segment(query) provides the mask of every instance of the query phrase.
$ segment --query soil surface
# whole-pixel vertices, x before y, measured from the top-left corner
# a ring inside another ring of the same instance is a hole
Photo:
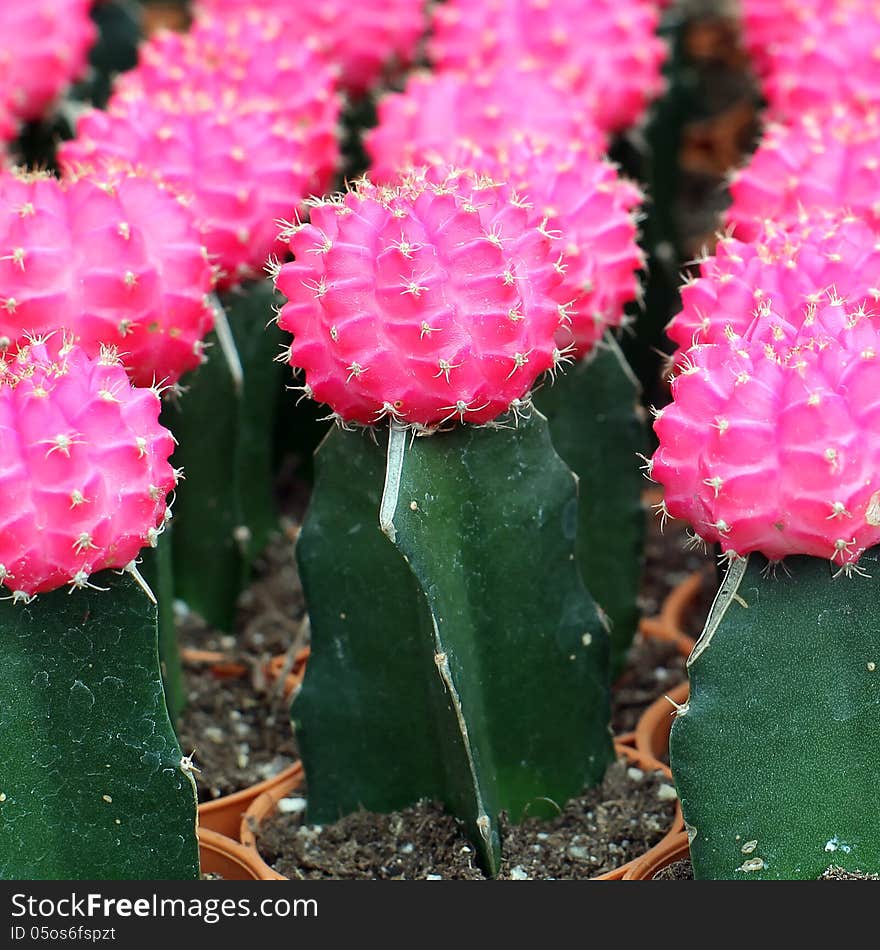
[[[292,879],[485,879],[477,863],[475,851],[454,820],[439,805],[426,801],[387,816],[360,811],[335,823],[321,826],[302,824],[301,800],[291,799],[259,830],[259,853],[277,871]],[[620,761],[610,766],[603,784],[569,803],[557,819],[528,819],[515,827],[504,821],[502,830],[505,856],[499,878],[510,880],[545,879],[588,879],[612,870],[647,851],[662,838],[671,825],[675,803],[674,790],[663,772],[645,773]]]
[[[240,667],[240,676],[216,675],[225,668],[184,664],[188,704],[177,726],[183,751],[195,750],[195,762],[201,772],[196,775],[200,801],[207,801],[242,789],[280,773],[299,757],[289,718],[289,709],[278,684],[270,684],[265,677],[265,663],[274,656],[287,653],[292,659],[307,642],[308,632],[301,589],[294,559],[295,526],[288,522],[282,535],[274,539],[256,565],[255,581],[240,598],[237,622],[238,636],[224,635],[206,626],[193,613],[179,617],[181,643],[186,648],[224,652],[233,664]]]

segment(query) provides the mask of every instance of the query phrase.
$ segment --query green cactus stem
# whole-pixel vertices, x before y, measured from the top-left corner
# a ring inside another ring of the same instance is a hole
[[[284,368],[275,362],[283,336],[271,320],[277,297],[268,279],[225,294],[221,302],[232,338],[225,340],[214,335],[209,359],[186,381],[187,391],[177,404],[170,405],[163,420],[174,433],[179,443],[174,462],[183,467],[185,479],[177,493],[173,547],[176,595],[216,628],[232,631],[237,597],[248,581],[253,560],[265,546],[277,523],[273,478],[273,437],[277,410],[283,388]],[[224,359],[224,349],[233,356]]]
[[[90,578],[95,587],[68,594],[66,588],[40,595],[30,604],[0,602],[0,639],[3,645],[0,684],[0,879],[193,879],[199,875],[195,786],[174,734],[165,704],[157,650],[156,609],[132,577],[108,570]]]
[[[671,738],[672,765],[689,834],[695,877],[707,879],[816,879],[831,865],[868,873],[880,873],[880,833],[878,829],[880,754],[876,733],[880,708],[880,625],[877,620],[880,567],[880,549],[874,548],[862,556],[858,566],[870,576],[834,577],[828,561],[807,557],[789,557],[774,573],[760,554],[733,563],[717,595],[704,631],[689,660],[690,700],[674,721]]]
[[[556,806],[600,780],[613,754],[608,725],[607,635],[576,566],[575,539],[578,521],[576,479],[553,450],[546,420],[536,412],[507,429],[461,427],[421,439],[398,427],[376,433],[379,445],[362,433],[332,431],[317,453],[315,491],[297,549],[312,625],[312,652],[303,688],[292,708],[307,774],[310,819],[327,822],[360,807],[387,812],[427,796],[441,801],[463,821],[489,873],[497,872],[501,851],[497,818],[505,810],[513,821],[556,813]]]
[[[642,502],[644,480],[639,473],[635,457],[647,453],[647,433],[640,403],[641,388],[613,337],[607,336],[595,353],[540,390],[535,397],[535,404],[548,419],[554,448],[579,478],[578,559],[585,583],[608,618],[610,629],[612,679],[621,672],[640,619],[637,601],[643,565],[645,514]]]

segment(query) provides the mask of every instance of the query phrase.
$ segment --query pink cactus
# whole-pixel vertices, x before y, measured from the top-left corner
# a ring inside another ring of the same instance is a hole
[[[795,117],[805,111],[834,104],[873,105],[880,99],[880,61],[876,55],[880,44],[880,7],[872,0],[812,0],[780,30],[781,39],[765,49],[761,68],[763,92],[775,117],[785,120]],[[789,11],[782,9],[779,17],[785,17]]]
[[[389,64],[408,66],[415,60],[425,27],[424,4],[410,0],[358,0],[357,4],[343,0],[196,0],[197,15],[236,16],[256,10],[280,17],[284,22],[283,40],[291,57],[296,58],[302,46],[304,37],[315,41],[327,60],[339,68],[343,86],[351,93],[361,94],[376,84]]]
[[[23,121],[40,119],[70,83],[84,75],[88,64],[88,53],[96,37],[96,31],[89,15],[92,0],[36,0],[36,2],[5,2],[0,5],[0,116],[7,115]]]
[[[590,158],[580,146],[558,144],[534,145],[527,139],[522,139],[486,152],[472,147],[462,149],[454,164],[469,168],[510,186],[531,204],[535,223],[560,236],[565,256],[565,273],[557,294],[570,313],[570,320],[557,334],[557,345],[579,358],[586,356],[608,328],[622,325],[625,306],[637,298],[639,291],[638,271],[645,265],[637,240],[637,226],[634,212],[644,198],[636,185],[619,177],[617,168],[606,160]]]
[[[512,63],[556,73],[599,128],[609,132],[620,131],[638,122],[648,103],[662,91],[661,67],[665,57],[665,46],[656,34],[660,19],[657,5],[647,0],[448,0],[434,8],[434,33],[428,52],[440,70],[453,69],[475,74]]]
[[[828,0],[739,0],[743,41],[759,75],[765,75],[771,68],[774,56],[782,46],[799,44],[809,32],[809,21],[820,19],[822,9],[827,10],[836,0]]]
[[[843,567],[855,563],[863,550],[880,540],[880,336],[873,308],[880,296],[880,263],[872,232],[856,222],[840,225],[838,236],[854,241],[859,227],[866,244],[849,248],[845,264],[819,242],[784,249],[785,235],[778,235],[745,260],[749,246],[727,242],[719,268],[706,270],[685,306],[714,315],[708,326],[694,333],[699,342],[678,357],[679,372],[672,382],[673,402],[659,413],[655,426],[660,445],[648,468],[665,489],[662,513],[689,520],[698,535],[734,556],[759,551],[775,562],[792,553],[828,558]]]
[[[103,346],[115,347],[136,385],[150,386],[154,381],[172,383],[200,363],[202,339],[212,325],[212,312],[207,296],[213,287],[213,274],[190,211],[176,198],[152,180],[118,168],[115,172],[72,179],[63,184],[50,176],[0,172],[0,336],[6,348],[29,336],[65,327],[88,354],[97,358]]]
[[[759,147],[746,166],[736,173],[731,182],[732,205],[727,213],[727,223],[735,228],[735,234],[745,240],[757,235],[763,219],[772,219],[780,223],[797,221],[809,208],[848,209],[880,230],[880,106],[865,109],[843,106],[799,115],[786,124],[770,124]]]
[[[327,64],[317,49],[317,42],[299,37],[293,46],[283,19],[252,11],[231,17],[208,17],[197,19],[187,33],[161,29],[139,47],[139,63],[135,68],[118,76],[113,88],[117,99],[136,98],[164,93],[193,95],[198,92],[211,98],[234,89],[238,99],[267,98],[298,122],[323,125],[337,117],[338,103],[335,84],[336,67]]]
[[[588,158],[603,154],[607,145],[606,136],[597,129],[584,109],[580,108],[559,78],[538,70],[504,66],[494,71],[470,75],[454,73],[418,73],[411,77],[403,93],[391,94],[380,101],[378,109],[379,125],[365,134],[365,146],[372,161],[371,178],[381,182],[392,181],[401,170],[439,158],[453,160],[463,146],[474,145],[485,151],[506,144],[520,135],[528,134],[535,144],[579,142]]]
[[[329,187],[338,161],[337,120],[339,104],[336,97],[322,98],[300,114],[264,98],[245,98],[229,87],[213,95],[181,90],[152,95],[114,96],[106,112],[93,110],[79,120],[76,139],[62,145],[58,155],[67,171],[123,160],[152,173],[190,201],[212,259],[221,270],[217,283],[222,289],[261,274],[268,256],[279,251],[277,219],[287,219],[311,194],[321,194]]]
[[[280,315],[279,326],[295,335],[289,354],[291,366],[305,370],[305,393],[329,405],[337,419],[369,425],[385,418],[426,429],[457,420],[473,424],[489,422],[525,397],[537,377],[562,359],[553,338],[566,313],[553,296],[561,280],[560,242],[535,224],[530,210],[511,190],[471,173],[434,166],[413,172],[392,188],[380,188],[362,180],[351,193],[313,204],[310,224],[293,229],[290,246],[297,260],[280,268],[276,286],[289,298]]]
[[[682,348],[676,357],[685,359],[688,348],[696,344],[722,342],[731,335],[744,336],[757,315],[764,324],[788,335],[790,328],[809,318],[814,325],[823,325],[839,299],[873,308],[880,295],[880,253],[875,234],[867,224],[853,217],[817,210],[788,227],[769,222],[746,242],[727,236],[718,241],[715,255],[702,260],[698,277],[687,282],[682,289],[682,308],[667,328],[667,334]],[[833,315],[829,327],[836,325]]]
[[[176,474],[168,461],[174,445],[172,435],[159,424],[160,398],[152,389],[134,389],[111,350],[95,360],[57,334],[45,342],[35,342],[0,362],[0,581],[21,601],[68,584],[72,589],[90,586],[89,575],[106,568],[126,568],[144,546],[154,544],[166,521],[166,498],[176,483]]]

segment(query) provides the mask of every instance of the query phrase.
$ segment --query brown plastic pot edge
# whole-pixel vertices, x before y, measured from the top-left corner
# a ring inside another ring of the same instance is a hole
[[[299,774],[290,776],[255,799],[242,817],[239,836],[244,847],[252,849],[256,857],[254,863],[261,870],[261,880],[288,880],[275,871],[258,856],[257,835],[261,823],[274,813],[278,802],[301,786],[303,774],[300,766]],[[616,740],[614,750],[630,764],[646,771],[661,771],[671,780],[671,769],[654,757]],[[655,849],[651,850],[644,855],[596,878],[593,880],[621,880],[641,860]],[[677,803],[671,829],[655,848],[659,847],[668,839],[681,833],[685,829],[680,807]]]
[[[310,652],[310,647],[305,647],[296,654],[292,667],[285,677],[283,692],[285,700],[290,701],[294,696],[301,686]],[[275,684],[281,676],[289,661],[287,654],[280,654],[269,660],[264,667],[264,673],[267,683],[271,686]]]
[[[200,828],[198,833],[201,873],[216,873],[226,880],[260,880],[260,871],[252,850],[223,835],[205,828]]]
[[[221,652],[183,648],[180,653],[183,664],[191,666],[209,666],[212,674],[219,678],[230,679],[239,679],[247,675],[248,669],[246,665],[232,660],[227,654]]]
[[[680,654],[686,658],[690,655],[695,643],[695,639],[684,632],[684,617],[693,604],[706,581],[705,572],[698,571],[690,575],[670,592],[662,604],[660,613],[655,617],[641,619],[638,630],[645,638],[674,642]]]
[[[637,723],[635,733],[635,747],[645,754],[661,760],[668,756],[670,734],[676,708],[687,703],[689,692],[689,683],[685,681],[654,701],[642,714]]]
[[[295,776],[297,782],[301,780],[302,768],[301,763],[297,762],[275,776],[236,792],[199,805],[199,821],[200,827],[223,835],[238,842],[239,831],[244,814],[255,800],[278,785],[284,785]]]

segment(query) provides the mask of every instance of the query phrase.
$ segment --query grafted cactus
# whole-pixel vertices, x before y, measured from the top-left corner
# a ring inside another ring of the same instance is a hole
[[[158,422],[159,398],[154,390],[132,388],[116,358],[108,351],[96,361],[57,334],[47,342],[34,342],[4,355],[0,375],[0,444],[4,461],[0,507],[0,576],[10,594],[0,606],[3,652],[0,668],[0,759],[4,764],[0,790],[1,877],[11,878],[181,878],[197,876],[196,801],[191,771],[177,744],[165,704],[157,650],[156,608],[134,565],[140,549],[155,542],[166,521],[166,499],[177,478],[168,460],[174,440]]]
[[[710,878],[817,878],[830,864],[873,874],[880,869],[880,842],[872,816],[876,810],[875,725],[880,696],[876,675],[878,638],[872,622],[880,517],[880,441],[877,434],[880,337],[870,313],[879,274],[872,232],[821,218],[821,226],[763,233],[751,268],[726,245],[718,262],[707,262],[687,301],[727,299],[728,305],[710,308],[694,337],[701,341],[680,356],[672,390],[674,399],[654,423],[660,444],[649,468],[666,489],[661,513],[686,518],[701,538],[719,545],[731,566],[689,662],[691,700],[678,710],[671,737],[672,765],[690,835],[695,874]],[[826,267],[835,267],[839,255],[824,254],[826,244],[846,231],[851,242],[838,285],[828,283]]]
[[[497,870],[501,854],[498,819],[503,810],[515,821],[544,812],[601,779],[612,752],[608,726],[607,635],[578,571],[575,549],[578,522],[576,480],[552,448],[545,419],[527,403],[536,376],[562,359],[553,339],[564,316],[552,293],[561,279],[556,238],[530,220],[530,212],[513,192],[484,177],[437,167],[413,173],[388,190],[361,183],[354,192],[314,207],[311,222],[291,235],[296,262],[279,269],[278,286],[289,298],[279,324],[294,333],[290,362],[306,371],[305,392],[327,402],[339,422],[367,425],[367,433],[332,431],[318,452],[315,492],[297,550],[314,633],[309,673],[293,708],[308,776],[310,817],[321,822],[359,807],[390,810],[425,796],[436,797],[464,821],[488,871]]]

